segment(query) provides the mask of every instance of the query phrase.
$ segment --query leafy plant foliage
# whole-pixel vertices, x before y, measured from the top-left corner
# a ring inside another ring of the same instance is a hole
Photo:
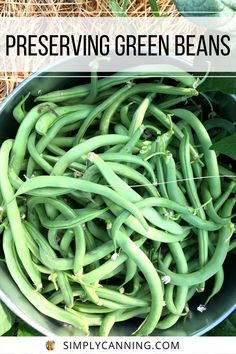
[[[233,0],[197,0],[193,1],[179,0],[173,0],[177,8],[183,15],[188,16],[204,16],[215,15],[219,16],[234,15],[234,11],[236,10],[236,2]]]

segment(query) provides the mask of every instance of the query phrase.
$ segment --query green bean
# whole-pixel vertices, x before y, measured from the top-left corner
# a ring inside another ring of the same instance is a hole
[[[136,263],[131,260],[132,259],[127,259],[126,264],[126,269],[127,269],[124,281],[123,282],[121,285],[122,288],[125,284],[126,284],[132,280],[137,272],[137,267]]]
[[[39,251],[40,259],[43,265],[54,271],[64,271],[68,270],[73,269],[74,263],[74,258],[57,258],[57,255],[53,256],[49,254],[48,255],[48,251],[43,244],[39,241],[38,240],[39,247]]]
[[[126,92],[130,90],[131,85],[129,85],[124,89],[126,90],[122,89],[119,91],[119,93],[118,97],[116,93],[111,96],[107,99],[107,103],[108,101],[109,103],[108,107],[106,104],[106,107],[101,119],[99,129],[101,135],[103,135],[108,134],[109,130],[109,126],[112,119],[115,113],[118,108],[122,103],[126,96]],[[115,97],[115,100],[112,100],[112,103],[110,97]],[[103,107],[101,105],[101,107],[103,111]],[[79,137],[77,141],[79,141],[80,138]],[[93,119],[91,116],[91,120]]]
[[[32,177],[33,171],[35,167],[35,163],[46,172],[50,174],[53,168],[48,162],[44,160],[44,159],[38,152],[35,145],[36,139],[36,134],[35,132],[31,134],[28,140],[28,150],[33,160],[29,160],[26,173],[27,177]]]
[[[157,128],[157,127],[150,124],[147,124],[146,120],[144,123],[146,123],[142,126],[144,126],[144,130],[150,130],[154,132],[156,136],[162,135],[161,134],[161,130]]]
[[[40,289],[42,286],[40,273],[35,267],[32,261],[29,250],[26,244],[26,238],[24,230],[20,213],[18,208],[16,199],[14,195],[14,192],[8,178],[8,170],[9,154],[12,148],[13,144],[13,140],[6,140],[2,145],[0,151],[0,163],[1,167],[0,172],[0,184],[2,195],[4,202],[7,214],[10,227],[14,240],[16,247],[17,252],[27,273],[35,285],[37,289]]]
[[[35,262],[36,269],[37,268],[41,273],[46,274],[50,276],[52,275],[52,271],[46,267],[40,264],[36,264]],[[53,283],[53,288],[54,290],[55,286]]]
[[[102,336],[108,336],[114,324],[120,316],[121,315],[123,311],[121,310],[116,310],[116,311],[106,314],[103,319],[99,330],[99,335]]]
[[[156,155],[155,160],[156,160],[156,164],[157,178],[159,185],[161,196],[165,198],[168,198],[168,196],[165,182],[163,166],[162,161],[163,155],[161,154],[160,155]],[[161,153],[165,153],[168,146],[170,140],[173,134],[172,130],[171,130],[164,134],[163,134],[157,138],[156,143],[156,149],[157,153]]]
[[[65,273],[63,272],[58,272],[57,275],[57,282],[63,296],[65,304],[68,307],[73,307],[74,303],[74,299],[72,290],[68,279]]]
[[[99,260],[110,254],[114,249],[113,242],[111,241],[107,241],[107,242],[96,247],[95,247],[91,250],[85,254],[84,260],[84,264],[85,266],[97,261],[98,260]]]
[[[95,239],[94,239],[92,234],[85,228],[85,224],[84,226],[84,231],[86,243],[86,251],[88,252],[94,250],[96,247],[97,246],[96,243]],[[100,266],[100,264],[99,260],[95,260],[97,261],[94,261],[86,267],[86,272],[92,271]]]
[[[136,130],[142,126],[144,118],[151,101],[153,97],[152,95],[148,95],[139,106],[134,113],[133,117],[130,123],[129,130],[129,135],[132,137],[136,131]]]
[[[24,224],[25,235],[26,237],[26,242],[27,246],[32,254],[37,258],[39,258],[38,254],[39,252],[38,246],[34,239],[30,236],[32,235],[30,234]],[[36,268],[38,268],[37,265]]]
[[[84,280],[82,280],[76,276],[74,277],[76,282],[77,281],[78,281],[85,292],[88,300],[95,304],[102,305],[103,305],[103,303],[101,299],[99,297],[96,292],[96,289],[94,285],[87,284],[82,281]]]
[[[213,231],[218,230],[222,226],[210,221],[201,218],[194,214],[194,209],[188,207],[184,205],[181,205],[171,200],[163,198],[156,198],[150,197],[152,198],[146,198],[146,199],[139,202],[137,204],[141,208],[145,206],[153,206],[168,208],[171,210],[178,212],[184,220],[186,220],[189,224],[194,226],[200,229],[204,229],[208,231]]]
[[[236,185],[236,181],[232,181],[228,186],[228,187],[222,195],[215,201],[214,206],[216,212],[220,211],[219,210],[225,202],[226,202],[230,195],[233,191]]]
[[[124,261],[121,265],[114,269],[110,272],[103,275],[100,279],[101,282],[105,280],[106,280],[107,283],[108,279],[111,279],[117,277],[119,278],[124,276],[125,268],[124,263],[125,263]]]
[[[117,322],[127,321],[129,319],[136,317],[140,317],[140,315],[144,315],[148,313],[150,310],[149,306],[144,308],[140,308],[128,310],[122,313],[117,320]]]
[[[79,310],[79,312],[87,312],[86,309],[88,309],[88,312],[94,313],[95,306],[101,309],[104,305],[108,311],[112,311],[120,309],[125,309],[131,307],[137,307],[142,308],[142,306],[146,306],[149,304],[145,301],[140,299],[136,299],[126,295],[120,293],[116,291],[113,291],[107,288],[97,288],[96,290],[102,300],[103,306],[99,306],[90,304],[76,303],[75,304],[74,308]],[[55,304],[58,304],[63,301],[63,296],[59,290],[50,297],[50,301]],[[76,286],[72,286],[73,295],[74,297],[79,296],[84,299],[85,294],[81,287]]]
[[[34,100],[37,101],[60,102],[73,98],[84,97],[88,95],[90,88],[90,84],[86,84],[84,85],[80,85],[69,89],[56,91],[40,96],[39,96]],[[150,76],[149,72],[145,73],[140,71],[140,72],[133,73],[126,72],[124,76],[124,72],[114,74],[110,77],[100,80],[99,80],[97,88],[101,92],[108,89],[111,89],[113,86],[122,84],[134,79],[135,78],[144,78]],[[173,65],[173,72],[165,74],[168,77],[170,77],[190,87],[192,87],[196,79],[192,75],[185,73],[180,76],[174,72],[177,71]],[[196,90],[192,89],[186,89],[183,94],[196,94]],[[154,76],[163,76],[163,72],[156,72]]]
[[[50,220],[54,220],[57,216],[58,218],[59,213],[58,211],[53,205],[49,204],[45,204],[45,211],[47,216]]]
[[[122,153],[118,153],[107,152],[99,155],[105,161],[120,161],[127,162],[133,164],[142,166],[145,168],[152,178],[153,183],[155,183],[156,179],[154,172],[151,166],[148,162],[143,160],[138,156]]]
[[[169,270],[164,265],[161,260],[159,261],[160,269],[167,275],[171,277],[171,283],[175,285],[184,286],[191,286],[205,281],[214,275],[219,270],[223,263],[226,257],[229,247],[229,240],[232,235],[234,231],[234,225],[231,223],[223,226],[219,231],[219,236],[216,247],[215,251],[208,263],[199,270],[192,273],[187,274],[183,274],[175,273]],[[226,203],[222,212],[223,217],[230,214],[230,212],[235,204],[236,200],[234,199],[229,199]]]
[[[95,223],[93,221],[89,221],[87,224],[88,230],[92,233],[95,238],[104,242],[108,241],[109,238],[108,237],[106,230],[103,229],[105,228],[100,227]]]
[[[107,162],[108,166],[112,168],[112,170],[120,176],[133,180],[136,184],[135,183],[135,187],[144,187],[152,197],[156,197],[158,196],[158,192],[154,185],[145,177],[140,173],[132,168],[123,164],[116,163],[114,162]],[[87,169],[83,176],[83,179],[90,181],[94,181],[97,176],[101,174],[100,173],[96,166],[97,165],[93,165]]]
[[[172,128],[173,131],[176,137],[179,141],[181,141],[183,137],[183,134],[176,124],[175,124],[169,119],[169,115],[173,113],[170,111],[170,114],[166,114],[159,109],[155,104],[150,104],[149,108],[148,109],[149,113],[162,125],[168,129]],[[133,96],[131,100],[139,104],[142,100],[142,98],[138,96]],[[193,146],[190,146],[191,152],[194,158],[199,156],[197,152]]]
[[[102,321],[102,317],[101,315],[91,314],[86,314],[80,313],[76,311],[71,308],[66,307],[66,311],[74,315],[79,318],[81,318],[88,323],[89,326],[100,326]]]
[[[57,230],[53,229],[50,229],[48,233],[48,239],[49,243],[54,250],[60,251],[59,239]]]
[[[104,263],[99,267],[98,268],[93,270],[88,273],[84,274],[82,280],[86,283],[93,283],[102,279],[104,279],[105,276],[110,274],[111,272],[115,270],[122,264],[127,260],[127,256],[125,254],[121,254],[116,260],[109,260]]]
[[[209,186],[211,194],[215,200],[217,198],[221,195],[221,187],[220,183],[219,172],[216,155],[215,151],[210,149],[212,143],[210,138],[206,130],[198,118],[192,113],[186,110],[182,109],[176,109],[171,111],[175,116],[184,120],[188,122],[188,123],[194,130],[198,138],[203,150],[205,162],[206,162],[208,176],[210,176],[209,181]]]
[[[167,192],[170,199],[184,205],[188,205],[188,202],[184,194],[179,187],[177,182],[176,175],[176,166],[172,154],[168,153],[164,158],[163,156],[166,167],[165,172],[166,170],[166,182]]]
[[[155,228],[150,226],[148,229],[148,234],[143,228],[139,221],[131,215],[125,220],[125,224],[132,230],[144,236],[155,240],[159,238],[160,236],[159,230]],[[164,226],[160,227],[169,232],[170,225],[172,230],[175,230],[172,232],[178,236],[176,237],[184,238],[184,235],[187,230],[183,228],[182,227],[177,230],[177,229],[178,228],[174,229],[174,223],[169,221],[168,219],[161,219],[163,225]],[[119,215],[121,211],[121,208],[115,206],[110,203],[109,201],[105,200],[107,205],[109,206],[111,210],[115,215]]]
[[[108,308],[104,306],[100,306],[93,304],[83,304],[78,303],[74,305],[73,308],[74,309],[79,312],[88,313],[106,313],[113,312],[114,310],[110,308]]]
[[[122,304],[126,306],[133,307],[145,307],[149,305],[149,302],[143,299],[135,297],[129,296],[128,296],[117,291],[111,290],[105,287],[100,287],[96,289],[98,296],[103,299],[110,300],[117,303]]]
[[[69,256],[70,252],[70,245],[74,238],[75,237],[74,232],[73,230],[69,229],[70,230],[66,230],[66,231],[61,239],[60,246],[60,252],[62,256],[66,258],[67,257],[71,257]]]
[[[72,137],[58,137],[54,138],[51,142],[53,145],[56,145],[60,147],[67,147],[71,148],[72,147],[74,142],[74,138]]]
[[[76,248],[74,260],[74,272],[75,274],[79,274],[82,272],[82,268],[83,260],[85,253],[85,238],[83,230],[81,226],[77,222],[72,226],[74,227]],[[49,199],[50,198],[46,198],[34,197],[36,198],[31,198],[28,204],[29,207],[34,208],[37,204],[46,203],[53,206],[62,212],[65,217],[68,218],[76,218],[76,213],[67,205],[61,201]],[[45,255],[43,250],[40,250],[40,253],[47,264],[49,258]],[[39,214],[39,216],[42,224],[44,223],[42,219]],[[61,263],[63,263],[63,260],[61,260]],[[51,265],[53,264],[52,262]]]
[[[203,219],[205,219],[205,213],[199,199],[196,186],[194,181],[193,172],[191,167],[190,156],[190,151],[189,138],[188,134],[185,134],[183,139],[180,144],[180,161],[185,179],[185,183],[189,198],[198,215]],[[207,263],[208,257],[208,234],[207,230],[201,229],[197,230],[198,237],[199,255],[199,262],[201,268]],[[203,284],[201,284],[201,288],[205,288]]]
[[[79,171],[83,174],[83,173],[86,169],[86,166],[80,163],[76,162],[77,163],[72,163],[69,168],[73,170],[74,168],[74,170]],[[43,154],[43,156],[45,160],[54,164],[58,161],[60,157],[58,157],[46,154]]]
[[[88,324],[81,318],[77,317],[54,305],[49,301],[44,298],[40,293],[33,291],[35,290],[30,284],[28,280],[22,271],[16,256],[13,243],[13,240],[10,229],[7,229],[4,234],[3,242],[4,252],[6,259],[7,266],[12,277],[12,278],[16,280],[19,288],[26,298],[42,313],[59,321],[68,323],[75,327],[80,329],[84,334],[88,335],[89,333]]]
[[[47,112],[40,116],[38,120],[35,125],[35,128],[38,134],[43,135],[45,135],[50,127],[58,120],[61,118],[59,117],[65,116],[70,113],[83,111],[86,110],[90,110],[94,108],[92,105],[82,104],[78,104],[76,105],[72,105],[60,107],[56,107],[48,112]]]
[[[140,277],[137,271],[132,280],[132,291],[129,292],[128,295],[136,295],[138,291],[139,291],[141,286]]]
[[[94,69],[91,73],[91,88],[89,93],[87,97],[84,102],[89,103],[95,103],[93,102],[97,100],[96,99],[98,94],[98,75],[97,71],[98,67],[98,64],[95,64],[95,71]]]
[[[123,135],[127,136],[128,134],[128,130],[121,124],[116,124],[114,128],[115,133],[119,135]]]
[[[97,333],[108,336],[114,324],[134,318],[144,319],[134,335],[150,335],[156,329],[169,329],[181,318],[188,314],[188,302],[196,292],[203,291],[205,281],[212,278],[212,288],[203,301],[208,302],[221,290],[224,279],[223,265],[228,252],[236,247],[235,237],[230,241],[235,229],[233,210],[236,200],[230,196],[235,193],[235,176],[227,159],[222,166],[218,164],[211,140],[217,140],[220,134],[212,129],[214,120],[205,122],[210,135],[205,128],[202,107],[190,97],[198,94],[195,88],[196,80],[192,75],[170,72],[166,74],[142,72],[142,67],[134,75],[129,72],[117,73],[106,78],[99,78],[95,67],[91,83],[64,90],[51,92],[35,99],[43,102],[26,113],[25,104],[28,97],[22,97],[12,113],[20,125],[15,140],[4,142],[0,150],[0,231],[3,235],[3,249],[9,271],[22,292],[40,312],[61,322],[75,327],[85,334],[89,334],[89,326],[99,326]],[[223,134],[228,134],[232,127],[223,118],[216,116],[216,126],[223,126]],[[164,77],[169,77],[179,83],[172,86],[166,84]]]
[[[95,193],[99,195],[103,195],[115,203],[128,210],[136,217],[145,228],[147,228],[147,225],[142,215],[135,205],[122,197],[117,193],[113,191],[108,187],[96,184],[95,183],[81,180],[76,180],[70,177],[55,176],[41,176],[30,179],[23,183],[21,187],[17,190],[16,196],[30,192],[31,190],[40,189],[46,187],[52,187],[56,185],[59,188],[64,188],[69,185],[72,189]]]
[[[55,289],[55,287],[53,283],[52,282],[48,283],[42,290],[41,293],[44,294],[53,292]]]
[[[129,84],[123,87],[111,96],[110,96],[104,101],[95,108],[87,117],[84,121],[79,129],[77,134],[75,138],[75,145],[79,144],[89,126],[90,126],[100,113],[106,110],[109,110],[104,121],[109,120],[109,122],[117,106],[117,102],[122,102],[122,98],[124,94],[126,97],[126,92],[130,90],[131,85]],[[103,131],[103,134],[106,134],[107,129],[103,128],[104,123],[101,127],[101,123],[100,126],[99,130]]]
[[[164,297],[164,299],[166,306],[170,312],[170,313],[174,315],[181,316],[182,314],[178,312],[178,311],[175,305],[174,300],[174,291],[176,287],[172,284],[167,284],[165,288]]]
[[[177,287],[176,292],[175,301],[175,305],[177,314],[175,313],[168,315],[162,320],[157,324],[157,328],[164,329],[166,329],[174,325],[178,320],[186,304],[188,292],[188,286],[180,286],[182,287]],[[176,268],[178,272],[184,274],[188,273],[188,266],[184,253],[180,244],[176,242],[177,243],[169,244],[168,246],[175,260],[176,264]]]
[[[62,175],[71,163],[78,161],[81,156],[103,146],[109,145],[114,145],[122,143],[126,143],[129,139],[129,137],[121,135],[111,134],[107,135],[94,137],[83,142],[71,149],[62,157],[59,160],[54,167],[52,173],[54,175]]]
[[[199,153],[198,156],[195,156],[192,162],[192,167],[194,175],[194,176],[198,178],[196,181],[199,184],[201,182],[202,174],[202,166],[199,162],[200,156]],[[193,146],[195,146],[196,152],[198,153],[198,151],[196,148],[196,146],[191,128],[186,121],[180,121],[178,125],[179,127],[181,123],[182,123],[184,130],[185,133],[186,131],[189,137],[190,144]]]
[[[13,168],[16,174],[18,175],[20,171],[22,162],[23,162],[25,156],[27,145],[28,138],[37,121],[42,114],[51,110],[51,109],[55,109],[56,105],[52,103],[42,103],[32,108],[30,112],[28,112],[26,116],[23,120],[17,132],[13,145],[12,150],[12,154],[10,164],[10,168]]]
[[[39,213],[39,217],[42,225],[48,229],[59,229],[61,230],[75,227],[79,224],[83,224],[88,221],[98,218],[104,214],[108,209],[109,208],[105,208],[101,210],[97,210],[85,208],[82,213],[82,211],[81,210],[81,215],[79,215],[69,219],[63,219],[57,220],[57,217],[55,220],[51,220],[45,219],[43,215]]]
[[[103,111],[109,107],[109,112],[102,120],[100,126],[100,130],[103,134],[107,134],[111,118],[114,112],[113,110],[125,100],[130,97],[139,93],[147,92],[150,93],[165,93],[176,95],[174,94],[184,95],[187,93],[196,92],[196,90],[187,88],[177,88],[172,86],[153,84],[138,84],[133,86],[128,85],[121,89],[111,96],[96,108],[94,110],[86,119],[83,123],[78,132],[75,139],[75,144],[78,144],[83,137],[89,127],[93,121],[101,111]]]
[[[69,188],[60,188],[53,187],[49,188],[43,188],[39,191],[31,191],[30,190],[29,195],[36,196],[41,196],[42,194],[46,196],[47,197],[52,197],[61,196],[61,195],[70,193],[73,191]],[[17,176],[12,169],[9,172],[9,180],[11,184],[15,189],[19,189],[24,182],[24,181]],[[34,178],[34,176],[30,177],[33,178]]]
[[[53,253],[48,254],[48,248],[45,248],[45,243],[42,247],[41,240],[42,239],[35,241],[40,244],[41,248],[40,253],[43,257],[42,259],[49,268],[56,270],[68,270],[73,269],[74,262],[74,258],[56,258],[56,255]],[[90,251],[85,254],[83,261],[83,266],[86,266],[97,261],[105,256],[110,254],[114,250],[113,241],[108,241],[107,243],[97,247]],[[61,243],[60,247],[63,252],[68,252],[68,246]],[[71,240],[68,236],[67,243],[71,242],[72,238],[74,238],[74,234],[69,229],[67,234],[71,235]],[[37,249],[36,255],[38,252],[38,247]],[[33,247],[35,248],[35,243]]]
[[[216,223],[223,225],[229,222],[229,217],[227,218],[223,218],[218,215],[215,209],[211,199],[211,195],[207,187],[208,187],[206,181],[204,181],[201,186],[203,202],[206,203],[206,208],[205,206],[206,212],[211,219],[212,220]]]
[[[22,98],[18,104],[17,104],[13,110],[13,115],[17,122],[20,123],[22,122],[25,117],[27,113],[25,109],[25,103],[28,98],[29,98],[30,94],[29,92],[26,96],[22,97]]]
[[[75,252],[73,270],[74,274],[82,274],[83,272],[83,267],[82,269],[83,264],[83,260],[85,255],[85,247],[86,249],[85,237],[83,229],[81,225],[77,225],[75,231]]]
[[[58,289],[57,291],[50,295],[50,297],[48,299],[52,304],[57,305],[63,302],[63,296],[60,290]],[[73,285],[72,288],[74,298],[78,296],[82,299],[84,300],[86,295],[85,294],[84,290],[80,287],[82,286],[77,287],[79,286],[76,287],[76,291]]]
[[[190,154],[189,135],[186,133],[180,145],[180,160],[185,180],[186,188],[188,192],[188,196],[194,208],[198,209],[201,214],[201,216],[205,216],[198,196],[197,191],[194,180],[194,178],[191,166]]]
[[[146,230],[142,230],[138,231],[144,236],[152,240],[167,243],[181,241],[186,237],[187,237],[191,230],[191,228],[185,228],[183,234],[178,235],[172,234],[167,233],[157,229],[154,235],[150,230],[144,231]],[[116,245],[118,237],[119,237],[119,231],[121,226],[125,221],[129,215],[129,213],[125,211],[118,216],[112,226],[112,237],[115,245]],[[139,205],[142,203],[138,203],[135,205]]]
[[[220,268],[214,276],[214,285],[210,295],[208,297],[206,301],[205,302],[206,305],[212,298],[213,297],[220,291],[223,285],[224,279],[224,272],[223,267],[220,267]]]
[[[229,246],[229,251],[231,251],[235,249],[236,245],[236,240],[232,240]]]
[[[66,126],[68,126],[71,124],[77,123],[81,121],[83,119],[91,112],[92,108],[91,108],[78,112],[73,112],[69,114],[64,117],[62,117],[57,121],[55,123],[48,131],[47,134],[42,137],[41,138],[37,144],[36,147],[38,154],[41,154],[50,143],[59,131]],[[33,166],[31,171],[28,172],[33,172],[34,166]],[[28,163],[32,163],[31,158]]]
[[[192,96],[179,96],[181,97],[172,98],[168,100],[166,100],[162,102],[159,105],[158,103],[158,108],[161,110],[169,109],[170,108],[183,102],[183,103],[187,102],[188,98]]]
[[[130,137],[128,142],[120,149],[120,153],[124,153],[126,154],[132,152],[133,150],[136,146],[140,138],[144,131],[144,127],[142,126],[136,130],[134,134]]]
[[[147,335],[151,333],[157,324],[161,315],[163,304],[163,295],[161,283],[158,275],[155,269],[149,259],[124,233],[120,233],[117,242],[118,244],[124,251],[137,265],[144,275],[150,287],[151,295],[152,299],[150,312],[144,321],[135,333],[135,335]]]
[[[128,129],[130,125],[130,120],[128,115],[129,111],[129,108],[132,104],[132,102],[128,104],[123,106],[120,111],[120,116],[122,124]]]
[[[67,152],[58,146],[51,143],[49,144],[48,144],[47,148],[49,151],[50,152],[58,156],[62,156]]]
[[[102,159],[97,155],[92,152],[89,156],[89,160],[95,164],[99,169],[103,176],[106,180],[114,189],[118,193],[122,196],[126,197],[130,202],[136,202],[143,199],[142,197],[125,183],[121,178],[116,175]],[[153,209],[147,208],[143,208],[141,212],[144,216],[147,219],[155,225],[161,227],[161,222],[159,222],[160,218],[159,214]],[[174,229],[174,224],[167,220],[166,219],[165,224],[166,230],[169,226],[171,229],[172,223]],[[175,232],[178,233],[177,224],[175,226]]]

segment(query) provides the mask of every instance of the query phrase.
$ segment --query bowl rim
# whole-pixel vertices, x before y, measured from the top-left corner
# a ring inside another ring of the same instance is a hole
[[[55,74],[61,74],[51,71],[40,70],[40,71],[31,74],[26,78],[6,96],[3,100],[0,105],[0,115],[4,110],[5,108],[13,98],[20,94],[23,88],[31,81],[40,77],[44,77],[45,78],[52,72],[56,75],[53,76],[61,76]],[[40,332],[45,335],[52,335],[52,333],[36,323],[35,323],[18,311],[16,309],[16,305],[7,299],[6,295],[5,295],[0,288],[0,299],[15,313],[31,326]],[[236,300],[234,306],[232,306],[215,320],[209,324],[209,323],[204,326],[199,330],[191,336],[202,336],[215,327],[224,320],[232,313],[236,310]],[[236,95],[226,95],[233,97],[236,104]],[[54,337],[57,334],[53,333]],[[52,66],[49,64],[48,68]],[[25,297],[26,301],[29,300]],[[3,267],[0,265],[1,269]],[[73,78],[73,75],[70,76]]]

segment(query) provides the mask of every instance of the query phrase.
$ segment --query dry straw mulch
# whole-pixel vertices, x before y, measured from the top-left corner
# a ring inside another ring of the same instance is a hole
[[[109,7],[110,0],[0,0],[0,10],[1,16],[114,16]],[[130,0],[127,10],[127,16],[152,16],[150,6],[148,0]],[[157,4],[162,14],[167,12],[172,15],[177,13],[176,9],[171,0],[157,0]],[[115,0],[118,4],[122,5],[123,0]]]
[[[0,12],[1,16],[64,16],[68,17],[77,16],[114,16],[108,5],[109,0],[0,0]],[[28,73],[7,73],[0,72],[0,101],[10,92],[25,78],[30,74]],[[148,0],[130,0],[127,10],[127,16],[152,16],[150,6]],[[161,14],[168,14],[172,16],[178,15],[172,0],[156,0]],[[118,4],[122,4],[122,1],[117,0]]]

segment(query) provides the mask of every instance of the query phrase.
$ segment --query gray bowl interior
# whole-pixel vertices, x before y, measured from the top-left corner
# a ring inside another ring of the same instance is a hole
[[[225,266],[225,280],[223,288],[219,294],[212,299],[205,312],[201,313],[196,310],[197,306],[205,301],[207,294],[198,294],[190,304],[190,314],[178,322],[173,328],[164,331],[156,330],[152,335],[173,336],[198,336],[204,334],[223,320],[232,312],[236,309],[236,283],[232,265],[236,263],[236,255],[232,253],[228,256]],[[89,80],[85,74],[78,74],[74,78],[74,74],[49,72],[45,74],[35,74],[28,78],[11,93],[3,102],[0,109],[0,142],[7,138],[14,136],[17,126],[12,116],[12,110],[22,97],[30,91],[32,96],[48,92],[55,89],[61,89],[73,86]],[[0,297],[12,311],[34,328],[45,335],[67,336],[82,335],[78,330],[53,320],[39,313],[21,293],[16,284],[12,279],[4,265],[0,262]],[[110,335],[122,336],[129,335],[137,328],[138,320],[137,319],[115,326]],[[234,98],[225,95],[225,99],[231,103],[224,107],[224,116],[229,118],[236,109],[236,102]],[[95,328],[92,334],[97,335]],[[220,96],[222,101],[222,93]]]

